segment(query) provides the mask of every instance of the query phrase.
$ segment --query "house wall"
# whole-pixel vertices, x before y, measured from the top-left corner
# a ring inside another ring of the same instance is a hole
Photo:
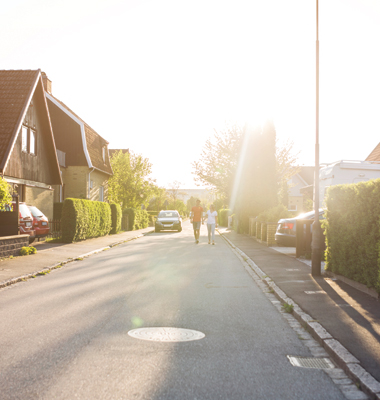
[[[88,195],[88,175],[91,170],[87,167],[75,166],[71,166],[62,169],[62,178],[64,185],[64,198],[72,198],[87,199]]]
[[[90,200],[95,201],[100,201],[100,187],[104,186],[104,201],[107,201],[108,197],[108,193],[107,184],[109,176],[108,175],[96,170],[92,170],[87,167],[81,167],[69,166],[71,167],[62,168],[62,177],[64,184],[64,198],[73,198],[88,199],[88,190],[89,174],[91,170],[90,178],[93,182],[93,186],[90,190]],[[55,187],[56,192],[54,201],[59,201],[59,187]]]
[[[296,211],[299,212],[303,212],[303,196],[288,196],[288,210]]]
[[[46,215],[49,220],[53,220],[53,213],[54,191],[52,190],[39,188],[26,186],[25,189],[25,202],[29,205],[34,205],[39,209]]]
[[[38,183],[49,185],[57,184],[59,181],[57,178],[58,167],[55,154],[55,149],[50,137],[51,133],[47,114],[44,101],[41,94],[37,90],[24,118],[23,125],[30,127],[36,131],[36,155],[29,154],[22,151],[22,141],[21,130],[19,132],[7,166],[4,172],[4,175]]]
[[[100,201],[100,187],[103,187],[104,196],[103,201],[107,201],[108,197],[108,187],[107,183],[108,181],[109,175],[103,173],[97,170],[93,170],[95,171],[91,172],[90,178],[93,182],[93,187],[90,191],[90,200],[96,201]]]

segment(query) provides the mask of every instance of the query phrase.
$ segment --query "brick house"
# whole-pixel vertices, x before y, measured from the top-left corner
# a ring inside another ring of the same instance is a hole
[[[52,218],[53,210],[54,192],[53,187],[62,183],[50,118],[43,87],[42,75],[40,70],[0,70],[0,174],[13,188],[19,194],[19,200],[35,206],[41,210],[48,218]]]
[[[59,163],[61,170],[63,185],[57,187],[55,194],[55,202],[61,202],[66,198],[78,198],[87,199],[95,201],[107,201],[107,183],[109,178],[112,174],[112,169],[110,164],[108,148],[108,142],[104,139],[93,129],[61,101],[52,95],[52,82],[47,78],[46,74],[42,73],[46,97],[53,129]]]

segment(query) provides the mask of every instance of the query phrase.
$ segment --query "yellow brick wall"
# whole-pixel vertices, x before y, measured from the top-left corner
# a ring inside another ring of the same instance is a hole
[[[29,205],[34,205],[39,209],[46,215],[49,220],[52,220],[53,216],[53,211],[54,191],[52,190],[31,187],[25,186],[25,203]]]
[[[89,178],[89,174],[91,170],[87,167],[68,167],[66,168],[62,168],[62,179],[64,183],[64,198],[73,198],[88,199]],[[100,187],[104,186],[104,201],[107,201],[107,183],[110,176],[94,169],[90,174],[90,178],[93,182],[93,186],[90,190],[90,200],[95,201],[100,201]],[[59,203],[59,186],[54,186],[55,192],[54,201]]]

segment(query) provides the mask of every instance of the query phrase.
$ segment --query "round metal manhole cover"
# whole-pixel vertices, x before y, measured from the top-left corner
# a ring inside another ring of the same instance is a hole
[[[144,340],[162,342],[179,342],[199,340],[206,336],[201,332],[193,330],[179,328],[167,327],[152,327],[150,328],[141,328],[132,330],[128,332],[131,337]]]

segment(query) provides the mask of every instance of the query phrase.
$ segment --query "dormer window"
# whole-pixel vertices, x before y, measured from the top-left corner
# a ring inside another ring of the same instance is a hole
[[[29,154],[34,155],[36,155],[36,131],[26,126],[22,126],[21,134],[22,138],[22,151]]]

